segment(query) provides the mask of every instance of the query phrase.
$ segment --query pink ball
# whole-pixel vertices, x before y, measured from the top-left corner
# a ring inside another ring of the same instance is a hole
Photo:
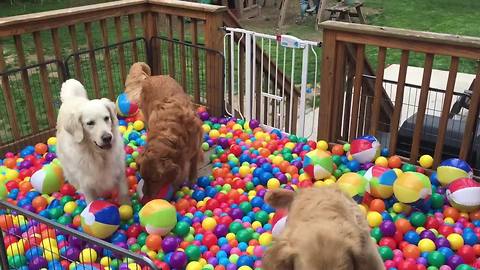
[[[242,253],[240,249],[236,247],[235,247],[230,250],[230,254],[234,254],[241,255],[241,253]]]
[[[440,270],[452,270],[450,266],[446,265],[442,265],[439,269]]]
[[[129,246],[135,244],[137,241],[137,239],[133,237],[129,238],[128,237],[127,243]]]
[[[394,261],[392,260],[386,260],[384,264],[386,269],[394,268],[396,265]]]
[[[262,266],[262,262],[260,260],[256,260],[258,261],[255,261],[254,266],[254,268],[261,268]]]
[[[394,257],[403,257],[403,254],[401,250],[397,249],[396,249],[394,250],[393,251]]]
[[[255,246],[254,249],[254,256],[259,257],[257,258],[261,258],[263,255],[264,251],[262,247],[260,246]]]

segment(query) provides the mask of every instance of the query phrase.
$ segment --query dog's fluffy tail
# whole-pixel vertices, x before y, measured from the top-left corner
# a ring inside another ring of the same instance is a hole
[[[145,63],[141,62],[136,62],[131,67],[125,83],[125,92],[131,100],[136,101],[134,102],[139,102],[140,96],[142,89],[142,82],[146,79],[151,76],[151,71],[149,66]]]
[[[83,85],[78,81],[74,79],[69,79],[63,83],[61,89],[60,95],[62,103],[69,99],[75,97],[87,98],[87,93]]]

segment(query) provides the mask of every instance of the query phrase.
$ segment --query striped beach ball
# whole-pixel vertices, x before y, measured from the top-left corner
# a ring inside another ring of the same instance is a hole
[[[90,235],[102,239],[104,239],[112,235],[118,228],[120,224],[120,216],[118,208],[114,205],[106,201],[96,200],[87,205],[87,207],[82,211],[81,216],[81,224],[84,231]]]
[[[367,179],[358,173],[349,172],[344,174],[338,179],[337,183],[340,188],[351,197],[358,203],[362,202],[364,195],[367,189],[368,183]]]
[[[375,137],[370,135],[365,135],[367,136],[362,136],[353,140],[350,145],[350,154],[353,159],[363,164],[370,162],[376,159],[380,154],[380,143]]]
[[[405,172],[398,177],[398,179],[394,182],[393,187],[394,194],[398,201],[400,202],[409,204],[414,203],[420,200],[425,200],[429,198],[432,194],[432,188],[430,180],[426,175],[416,172]]]
[[[368,191],[371,195],[377,198],[387,199],[393,195],[393,185],[396,179],[397,179],[397,175],[394,170],[380,166],[374,165],[368,169],[364,176],[369,182]]]
[[[333,170],[333,160],[331,155],[325,151],[318,149],[313,150],[307,153],[304,159],[304,171],[309,175],[315,179],[320,180],[328,177],[332,174]]]
[[[64,179],[63,170],[58,160],[55,159],[52,163],[46,165],[41,169],[36,172],[31,176],[30,181],[34,189],[43,194],[51,194],[60,190],[64,183]]]
[[[129,99],[126,93],[122,93],[117,97],[116,104],[117,112],[120,116],[125,117],[129,117],[133,116],[137,113],[139,109],[137,104]]]
[[[452,206],[462,211],[469,212],[477,210],[480,208],[480,183],[471,178],[460,178],[450,183],[446,192],[446,196]]]
[[[139,219],[141,224],[149,234],[155,234],[163,236],[169,233],[175,226],[177,222],[176,209],[168,201],[160,199],[156,199],[147,203],[139,212]]]
[[[473,173],[472,168],[463,160],[456,158],[451,158],[441,162],[437,169],[437,178],[441,184],[445,186],[449,184],[455,180],[461,178],[473,178]]]

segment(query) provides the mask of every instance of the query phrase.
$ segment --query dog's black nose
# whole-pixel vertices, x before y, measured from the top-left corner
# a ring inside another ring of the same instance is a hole
[[[112,139],[112,135],[110,134],[103,134],[101,138],[104,144],[108,144],[110,143]]]

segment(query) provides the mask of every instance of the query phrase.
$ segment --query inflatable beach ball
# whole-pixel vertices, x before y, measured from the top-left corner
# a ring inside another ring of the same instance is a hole
[[[287,219],[288,211],[284,209],[277,209],[270,222],[272,226],[272,235],[277,236],[279,236],[283,231],[285,227]]]
[[[31,176],[30,181],[34,189],[43,194],[51,194],[60,190],[61,187],[64,183],[64,179],[63,170],[60,164],[57,160],[53,160],[50,164],[46,165],[41,169],[36,172]]]
[[[87,205],[87,207],[82,211],[81,216],[81,224],[84,231],[88,234],[101,239],[104,239],[112,235],[118,228],[120,224],[120,216],[118,208],[114,205],[106,201],[96,200]]]
[[[117,97],[116,102],[117,113],[121,116],[125,117],[129,117],[133,116],[137,113],[139,109],[137,104],[129,99],[126,93],[122,93]]]
[[[344,174],[338,179],[337,183],[340,188],[354,199],[357,203],[361,203],[366,190],[367,190],[368,183],[367,179],[358,173],[349,172]]]
[[[332,174],[333,170],[333,160],[331,155],[325,151],[318,149],[308,152],[304,159],[304,171],[313,178],[317,180],[320,180],[328,177]]]
[[[169,233],[175,226],[177,222],[176,209],[168,201],[160,199],[156,199],[146,203],[143,207],[139,212],[139,216],[140,224],[145,227],[145,230],[150,234],[155,234],[163,236]]]
[[[446,192],[446,196],[452,206],[462,211],[470,212],[476,210],[480,208],[480,184],[474,180],[470,178],[460,178],[450,183]]]
[[[429,198],[432,194],[432,188],[430,180],[426,175],[416,172],[405,172],[399,176],[397,180],[393,183],[393,190],[394,194],[398,201],[409,204],[414,203],[422,199],[425,200]]]
[[[457,179],[462,178],[473,178],[473,173],[472,168],[463,160],[456,158],[451,158],[453,159],[448,159],[441,162],[437,169],[437,178],[442,185],[447,185]]]
[[[350,152],[349,152],[353,159],[361,163],[367,163],[372,161],[376,159],[380,154],[380,143],[375,137],[370,135],[366,135],[353,140],[350,145]]]
[[[375,166],[370,167],[367,171],[364,176],[369,182],[369,186],[367,186],[368,191],[373,197],[385,199],[390,198],[393,194],[393,185],[396,179],[397,179],[397,175],[394,170],[390,169],[380,166],[375,165]]]

